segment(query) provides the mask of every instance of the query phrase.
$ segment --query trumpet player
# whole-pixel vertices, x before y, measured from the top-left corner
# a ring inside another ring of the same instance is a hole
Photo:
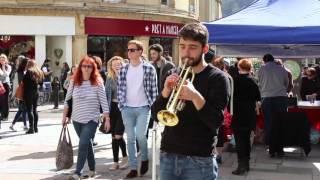
[[[176,113],[179,120],[175,126],[166,126],[163,133],[161,142],[160,167],[160,180],[177,180],[182,179],[187,180],[191,179],[204,180],[217,180],[218,168],[214,154],[217,131],[223,120],[223,111],[227,103],[230,94],[229,89],[228,80],[222,71],[206,63],[204,59],[204,54],[208,52],[208,29],[199,23],[192,23],[184,26],[179,33],[179,50],[183,63],[187,66],[191,67],[194,74],[193,82],[186,81],[182,82],[178,74],[173,73],[166,78],[164,83],[164,87],[154,104],[155,111],[158,112],[166,108],[169,98],[173,90],[179,83],[183,83],[181,91],[177,94],[178,98],[184,102],[185,107]]]

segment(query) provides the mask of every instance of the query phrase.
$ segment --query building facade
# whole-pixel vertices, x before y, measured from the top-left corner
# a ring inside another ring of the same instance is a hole
[[[207,22],[216,20],[222,18],[222,0],[203,0],[199,1],[199,9],[201,9],[201,11],[199,11],[199,20],[202,22]]]
[[[61,66],[63,62],[67,62],[69,65],[78,63],[85,54],[96,55],[107,61],[111,57],[115,55],[120,55],[126,58],[126,50],[127,42],[132,39],[136,39],[142,41],[146,50],[145,53],[147,55],[148,46],[155,43],[161,43],[164,47],[165,53],[173,57],[174,61],[177,62],[179,57],[178,48],[177,34],[179,30],[185,23],[197,21],[199,17],[199,0],[2,0],[0,3],[0,19],[2,23],[2,28],[0,28],[0,51],[7,54],[13,60],[18,54],[24,54],[32,58],[35,58],[40,66],[46,58],[51,59],[52,66]]]

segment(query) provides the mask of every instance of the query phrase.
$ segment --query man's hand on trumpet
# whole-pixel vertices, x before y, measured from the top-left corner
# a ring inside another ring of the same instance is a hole
[[[164,85],[163,92],[162,90],[162,95],[164,98],[168,98],[169,97],[171,92],[177,84],[178,83],[180,78],[178,74],[174,73],[170,75],[166,78]]]
[[[183,100],[192,101],[196,98],[197,94],[199,93],[195,88],[191,82],[187,80],[182,87],[182,89],[179,95],[179,99]]]

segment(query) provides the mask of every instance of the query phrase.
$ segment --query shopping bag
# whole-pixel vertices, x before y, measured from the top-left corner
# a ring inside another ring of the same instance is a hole
[[[2,95],[6,93],[6,90],[2,83],[0,81],[0,95]]]
[[[69,132],[67,126],[68,125],[64,126],[63,125],[60,136],[56,153],[56,167],[58,171],[63,169],[67,169],[71,168],[74,162],[73,157],[73,152],[72,145]]]

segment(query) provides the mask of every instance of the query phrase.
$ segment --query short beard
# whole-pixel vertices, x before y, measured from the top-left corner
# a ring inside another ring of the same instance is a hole
[[[187,66],[195,67],[195,66],[199,65],[202,60],[202,54],[197,58],[192,58],[186,57],[182,59],[187,60],[187,62],[185,62]]]

